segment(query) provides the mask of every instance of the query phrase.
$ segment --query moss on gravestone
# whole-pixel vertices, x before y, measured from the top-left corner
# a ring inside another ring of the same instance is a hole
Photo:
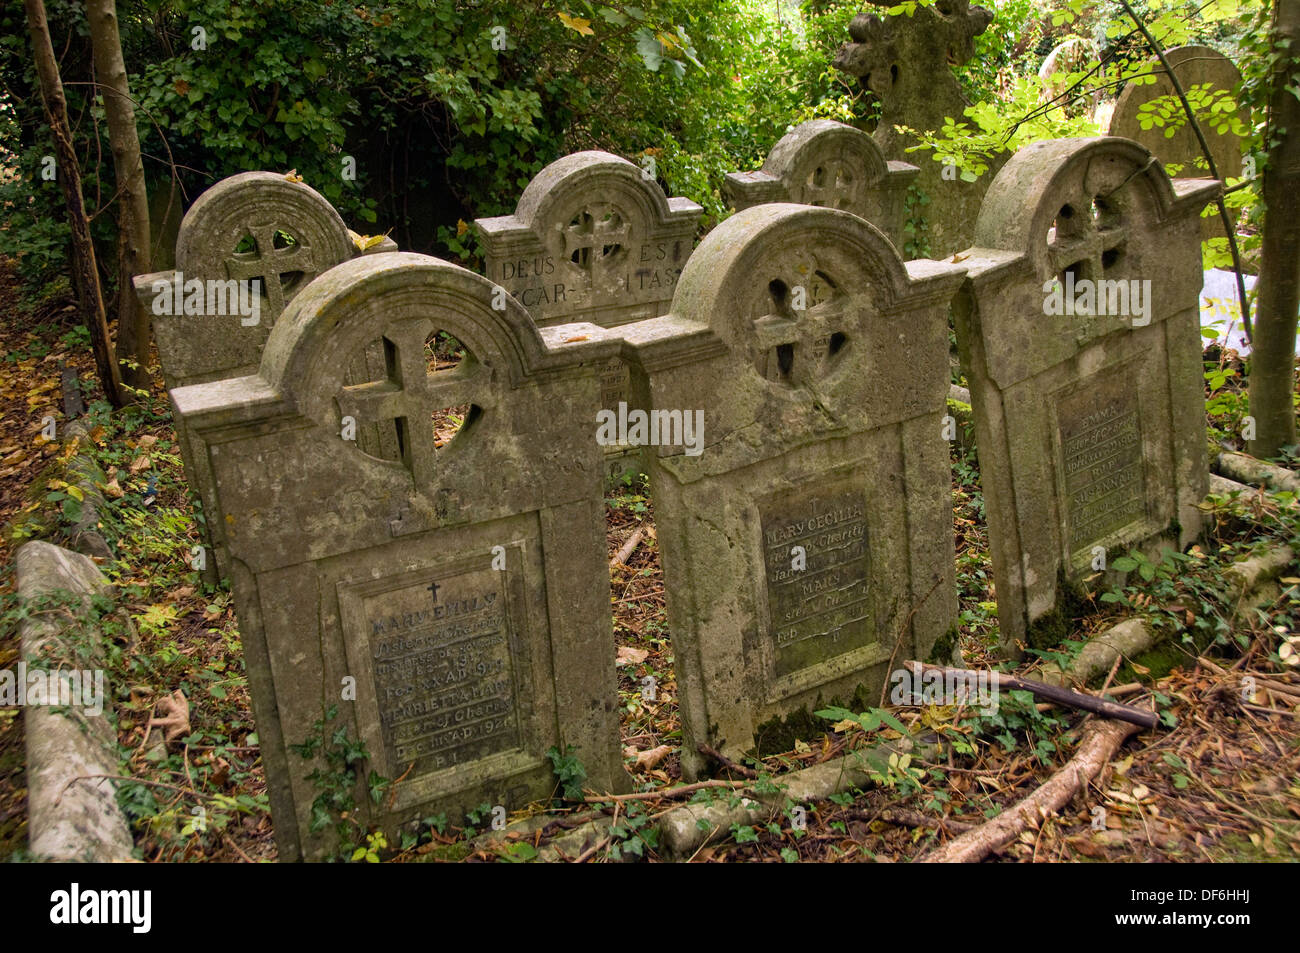
[[[1041,650],[1045,650],[1059,646],[1069,637],[1075,625],[1089,613],[1089,606],[1080,589],[1069,581],[1062,570],[1058,572],[1056,591],[1056,602],[1052,609],[1031,623],[1027,632],[1027,640],[1030,647]]]
[[[864,686],[858,685],[847,704],[838,696],[825,703],[819,695],[811,713],[806,706],[784,717],[776,716],[756,727],[754,755],[761,757],[792,750],[796,741],[805,741],[826,733],[829,729],[829,722],[815,715],[816,711],[837,707],[850,709],[855,712],[863,712],[874,705],[868,698]]]
[[[934,644],[927,658],[922,660],[929,664],[949,665],[953,660],[958,640],[958,628],[954,622],[943,635]]]

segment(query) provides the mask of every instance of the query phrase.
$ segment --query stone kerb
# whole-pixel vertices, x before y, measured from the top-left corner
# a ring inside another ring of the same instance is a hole
[[[990,185],[976,228],[977,245],[963,254],[970,278],[955,306],[958,341],[970,385],[1004,646],[1059,640],[1070,593],[1131,547],[1189,543],[1197,534],[1207,477],[1198,313],[1201,267],[1198,214],[1220,187],[1211,180],[1171,180],[1142,145],[1116,137],[1039,142],[1016,153]]]
[[[702,453],[664,445],[648,451],[684,725],[683,768],[689,777],[704,771],[700,742],[736,756],[780,737],[782,719],[802,717],[824,702],[877,698],[890,657],[924,656],[955,622],[948,446],[942,435],[947,391],[947,305],[965,273],[961,267],[922,260],[905,265],[881,231],[847,212],[801,205],[767,204],[742,211],[713,230],[687,262],[669,315],[620,328],[637,406],[703,417]]]
[[[826,119],[805,122],[793,128],[772,148],[760,172],[728,173],[724,182],[724,195],[735,210],[772,202],[787,202],[835,208],[856,214],[880,228],[898,248],[902,248],[906,190],[921,170],[902,161],[887,161],[870,135],[849,125]]]
[[[616,337],[588,323],[539,331],[517,301],[493,310],[493,283],[449,263],[414,254],[390,253],[348,262],[321,276],[295,298],[270,335],[258,375],[177,389],[172,393],[178,416],[197,435],[215,478],[216,513],[227,527],[235,596],[282,857],[316,857],[330,846],[307,829],[316,792],[306,778],[312,766],[289,749],[306,741],[327,706],[338,703],[341,724],[367,744],[375,771],[400,781],[390,805],[363,808],[369,822],[390,829],[443,809],[455,816],[485,801],[512,810],[554,789],[547,748],[573,744],[597,787],[626,788],[617,730],[617,701],[606,580],[601,454],[591,434],[598,404],[597,367],[619,349]],[[405,452],[396,461],[373,456],[340,438],[344,416],[364,417],[392,430]],[[388,361],[384,379],[349,385],[345,357],[379,334]],[[427,372],[423,344],[436,329],[455,335],[468,352],[456,369]],[[435,448],[431,414],[449,404],[471,404],[466,423],[450,442]]]

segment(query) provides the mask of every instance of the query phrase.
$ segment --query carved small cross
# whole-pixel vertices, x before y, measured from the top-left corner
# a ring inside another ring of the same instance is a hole
[[[762,377],[794,387],[815,387],[826,376],[847,341],[842,303],[834,293],[826,300],[799,311],[794,310],[790,290],[783,282],[775,281],[768,286],[773,303],[773,311],[754,320],[755,344],[758,353],[757,367]]]
[[[299,241],[286,248],[275,248],[276,224],[251,226],[250,230],[255,246],[255,251],[237,253],[225,263],[230,278],[240,280],[261,279],[264,292],[268,299],[272,318],[278,318],[286,304],[281,276],[300,271],[309,278],[315,275],[316,267],[311,249]]]
[[[1055,229],[1048,235],[1048,254],[1052,273],[1059,275],[1072,265],[1083,264],[1083,272],[1079,277],[1100,280],[1106,271],[1122,252],[1128,236],[1128,229],[1117,209],[1107,203],[1104,198],[1098,198],[1094,207],[1094,198],[1077,189],[1071,191],[1059,210]]]
[[[412,320],[386,332],[382,339],[386,365],[385,380],[344,387],[338,398],[340,413],[364,422],[394,421],[402,462],[420,485],[432,481],[436,473],[435,456],[436,448],[432,419],[435,411],[467,404],[486,407],[491,405],[490,370],[468,353],[455,370],[428,373],[424,345],[434,326],[428,321]]]
[[[585,207],[564,230],[564,256],[591,275],[608,259],[615,258],[629,240],[630,228],[619,210],[606,202]]]
[[[851,207],[854,201],[858,187],[857,179],[846,163],[838,160],[830,160],[817,166],[809,176],[802,189],[801,204],[843,209]]]

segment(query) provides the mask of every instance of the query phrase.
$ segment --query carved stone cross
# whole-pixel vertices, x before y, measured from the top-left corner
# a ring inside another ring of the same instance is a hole
[[[593,276],[597,267],[616,257],[629,240],[630,228],[617,207],[607,203],[587,205],[564,230],[564,256]]]
[[[340,413],[362,422],[395,421],[401,461],[413,475],[417,484],[427,484],[436,475],[433,415],[437,410],[469,404],[485,407],[490,405],[489,368],[477,362],[468,351],[456,370],[428,373],[424,345],[434,327],[430,321],[410,321],[386,332],[382,338],[386,367],[385,380],[344,387],[338,398]]]
[[[843,328],[844,320],[842,301],[833,291],[828,299],[802,310],[793,309],[793,297],[784,283],[778,280],[768,286],[773,302],[773,311],[754,320],[758,371],[764,378],[793,387],[817,387],[829,373],[848,340]]]
[[[242,281],[260,277],[273,319],[279,317],[286,304],[282,276],[289,273],[302,272],[310,279],[317,270],[311,249],[299,241],[285,248],[276,248],[275,241],[277,226],[272,225],[255,225],[250,228],[255,247],[254,251],[236,254],[226,262],[227,274],[233,279]]]
[[[798,203],[840,209],[852,208],[862,185],[847,164],[838,160],[828,160],[815,168],[803,185],[798,199]]]
[[[1076,276],[1096,281],[1104,278],[1104,272],[1118,262],[1128,235],[1128,229],[1117,209],[1107,203],[1104,198],[1095,198],[1080,190],[1074,190],[1067,198],[1057,215],[1055,227],[1048,234],[1048,250],[1050,267],[1053,273],[1059,275],[1072,266],[1081,265],[1081,273]]]

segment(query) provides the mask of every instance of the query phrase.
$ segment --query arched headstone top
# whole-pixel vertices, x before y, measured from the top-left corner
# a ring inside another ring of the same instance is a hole
[[[1177,164],[1179,177],[1206,177],[1210,175],[1204,161],[1199,141],[1189,124],[1183,123],[1172,136],[1166,136],[1166,127],[1142,124],[1143,106],[1156,100],[1176,94],[1172,82],[1157,59],[1152,58],[1146,65],[1155,76],[1145,84],[1128,83],[1118,97],[1107,129],[1108,135],[1132,139],[1146,146],[1167,164]],[[1199,45],[1186,45],[1167,50],[1165,56],[1185,92],[1201,98],[1224,93],[1232,93],[1241,80],[1241,73],[1232,60],[1213,48]],[[1239,176],[1241,171],[1242,140],[1231,130],[1221,133],[1210,125],[1203,123],[1203,128],[1220,176]],[[1239,107],[1235,112],[1241,122],[1249,121],[1248,111]]]
[[[729,203],[739,211],[763,203],[786,202],[845,210],[870,221],[901,247],[905,190],[920,170],[905,162],[887,161],[871,136],[857,128],[831,120],[811,120],[794,127],[774,146],[760,171],[727,174],[723,189]]]
[[[558,208],[582,203],[595,193],[608,200],[620,200],[637,207],[648,220],[670,221],[679,217],[694,223],[703,208],[683,198],[669,199],[654,179],[633,163],[621,157],[598,150],[588,150],[561,157],[544,168],[532,179],[519,198],[513,218],[518,226],[545,229],[553,218],[562,216]]]
[[[710,326],[737,358],[765,381],[767,394],[803,402],[808,392],[852,401],[853,395],[871,391],[874,385],[854,371],[863,365],[852,356],[885,341],[884,318],[951,292],[963,269],[916,266],[917,280],[884,233],[858,216],[834,209],[774,202],[744,210],[716,227],[696,250],[683,271],[672,306],[672,317]]]
[[[795,127],[774,146],[763,166],[763,171],[785,182],[790,201],[800,204],[816,205],[854,211],[865,189],[876,187],[890,169],[878,147],[867,133],[842,123],[825,119],[806,122]]]
[[[228,177],[205,191],[195,202],[181,222],[176,249],[176,268],[188,278],[260,280],[264,315],[272,324],[293,296],[319,274],[357,254],[342,218],[325,198],[304,183],[291,181],[283,175],[257,170]]]
[[[547,350],[540,334],[520,304],[507,296],[497,296],[501,310],[493,309],[493,285],[484,278],[449,262],[416,253],[399,252],[361,257],[340,265],[297,296],[269,335],[259,376],[311,418],[332,419],[334,400],[343,389],[370,388],[378,392],[384,382],[344,383],[349,356],[378,337],[384,341],[390,365],[387,384],[398,390],[424,359],[424,343],[433,331],[446,331],[463,344],[469,357],[446,377],[462,385],[472,380],[486,402],[505,388],[514,386],[547,364]],[[470,402],[453,399],[447,406]]]
[[[596,150],[565,156],[540,171],[523,191],[513,215],[476,220],[484,245],[486,275],[515,295],[539,324],[587,320],[607,327],[656,315],[670,298],[679,271],[691,250],[701,207],[685,198],[667,198],[654,179],[628,160]]]
[[[1042,278],[1058,274],[1075,262],[1096,260],[1095,274],[1101,274],[1100,262],[1122,251],[1127,242],[1139,240],[1167,216],[1178,199],[1172,184],[1159,161],[1137,142],[1111,137],[1046,140],[1022,148],[1002,168],[989,187],[976,226],[976,246],[1025,254]]]

